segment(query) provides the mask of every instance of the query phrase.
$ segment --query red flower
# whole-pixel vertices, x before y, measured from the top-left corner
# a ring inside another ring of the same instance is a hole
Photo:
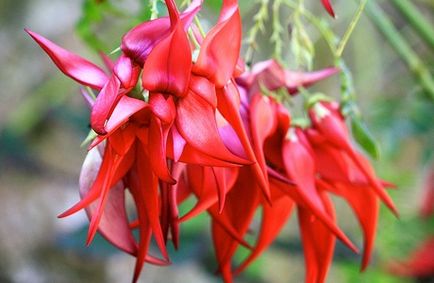
[[[332,260],[336,237],[353,250],[358,250],[338,227],[330,192],[347,201],[355,212],[364,233],[364,250],[362,269],[368,264],[373,247],[380,199],[396,213],[393,203],[385,190],[386,183],[378,179],[369,161],[354,149],[344,120],[335,103],[318,102],[309,111],[312,127],[305,129],[292,125],[289,111],[275,99],[261,95],[263,87],[271,91],[286,89],[289,95],[295,94],[300,86],[308,86],[337,72],[336,67],[310,73],[295,72],[284,69],[274,60],[259,63],[242,75],[243,64],[239,56],[241,41],[241,22],[237,0],[224,0],[218,21],[205,36],[195,35],[200,47],[197,59],[193,63],[191,43],[186,32],[203,1],[196,0],[180,15],[173,0],[165,0],[169,16],[140,24],[122,38],[122,55],[113,63],[106,55],[101,56],[109,70],[108,75],[95,65],[32,32],[27,31],[65,74],[82,84],[99,91],[95,100],[82,89],[83,95],[91,109],[91,127],[98,135],[91,143],[80,177],[80,201],[59,217],[66,217],[84,208],[90,220],[87,244],[91,242],[98,230],[112,244],[137,258],[133,282],[137,281],[145,262],[162,265],[170,263],[167,246],[169,238],[176,248],[179,244],[179,224],[205,211],[210,214],[213,241],[220,272],[225,282],[232,282],[232,275],[242,271],[272,243],[296,208],[298,212],[298,219],[306,262],[306,282],[324,282]],[[262,211],[260,228],[254,245],[245,239],[258,209]],[[191,193],[197,197],[197,204],[186,214],[179,218],[178,207]],[[250,249],[250,254],[233,271],[232,260],[240,245]],[[128,219],[125,204],[125,193],[132,194],[137,220]],[[158,247],[160,256],[150,255],[149,248],[153,240]],[[322,2],[333,14],[328,0]],[[138,229],[138,238],[133,237],[132,229]],[[137,85],[141,72],[141,85]]]

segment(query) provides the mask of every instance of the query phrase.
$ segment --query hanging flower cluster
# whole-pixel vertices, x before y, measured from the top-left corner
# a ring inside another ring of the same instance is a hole
[[[311,126],[303,128],[292,122],[290,113],[278,99],[264,94],[284,89],[287,95],[296,95],[299,87],[306,87],[337,72],[336,67],[309,73],[287,71],[273,60],[258,63],[246,72],[240,55],[241,37],[241,21],[237,0],[224,0],[217,23],[203,36],[192,22],[202,5],[200,0],[193,1],[185,11],[179,12],[173,0],[165,0],[169,16],[145,22],[135,27],[123,36],[120,57],[114,62],[103,56],[108,72],[31,31],[26,31],[44,50],[62,72],[84,86],[99,92],[95,99],[92,92],[81,91],[91,109],[90,124],[96,134],[90,145],[80,176],[80,202],[59,216],[64,217],[85,209],[90,221],[87,244],[91,243],[97,231],[116,247],[137,258],[133,282],[137,281],[144,263],[166,265],[170,263],[167,245],[170,240],[176,248],[179,244],[180,224],[202,213],[210,214],[213,243],[220,273],[225,282],[232,282],[233,275],[242,271],[272,243],[296,209],[306,261],[306,282],[324,282],[332,260],[336,237],[353,250],[358,250],[339,227],[330,195],[337,195],[349,203],[360,223],[364,237],[362,269],[367,266],[372,252],[380,202],[384,203],[396,214],[396,208],[384,188],[392,186],[377,177],[370,163],[353,145],[338,103],[327,100],[315,100],[310,103],[308,111]],[[261,225],[254,244],[245,239],[257,211],[261,211]],[[198,202],[186,215],[179,215],[177,207],[193,194]],[[233,257],[240,245],[250,250],[248,257],[238,266],[234,266]],[[131,194],[134,203],[135,219],[127,213],[126,194]],[[157,244],[159,255],[149,253],[152,240]],[[322,1],[329,12],[333,14],[329,1]],[[132,233],[136,228],[139,232],[137,237]]]

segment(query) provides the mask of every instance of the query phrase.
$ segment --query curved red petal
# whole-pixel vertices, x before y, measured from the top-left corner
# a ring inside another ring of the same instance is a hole
[[[142,66],[153,49],[160,41],[168,36],[171,32],[170,27],[171,25],[168,17],[161,18],[145,22],[135,27],[125,34],[122,39],[121,49],[126,55]],[[194,17],[200,9],[202,4],[202,0],[195,0],[180,16],[183,27],[186,31],[190,25]]]
[[[237,1],[224,0],[218,23],[209,31],[201,45],[200,52],[197,60],[193,67],[193,72],[197,74],[208,78],[215,83],[218,88],[223,87],[233,75],[239,56],[241,44],[241,20]]]
[[[150,122],[148,139],[148,147],[149,157],[152,169],[155,174],[162,180],[166,182],[171,184],[175,184],[176,182],[171,175],[168,168],[167,163],[166,148],[168,132],[168,129],[164,129],[159,119],[153,117]]]
[[[97,134],[103,135],[107,133],[105,126],[107,120],[110,116],[117,102],[120,98],[119,89],[120,91],[120,81],[116,76],[112,76],[110,79],[102,89],[100,93],[99,93],[92,109],[90,121],[92,128]]]
[[[172,32],[155,46],[144,63],[142,75],[142,87],[152,92],[156,92],[173,94],[179,96],[183,96],[186,94],[190,79],[192,63],[190,45],[186,34],[183,28],[180,24],[176,24]]]
[[[185,140],[192,146],[203,153],[217,159],[238,164],[249,164],[249,162],[233,154],[226,148],[219,135],[215,119],[215,114],[213,108],[203,99],[192,91],[187,96],[179,100],[177,110],[176,125],[178,130]]]
[[[125,208],[125,200],[124,187],[121,181],[119,182],[110,190],[105,208],[99,224],[98,229],[102,236],[115,246],[124,251],[133,255],[137,254],[137,247],[129,226]],[[80,195],[83,199],[88,194],[97,176],[102,160],[99,152],[96,148],[88,152],[80,174]],[[85,209],[90,220],[96,212],[96,204],[91,204]]]
[[[66,50],[40,35],[29,30],[25,29],[25,30],[42,48],[64,74],[84,85],[97,89],[101,89],[105,85],[108,80],[107,76],[101,68],[77,55]]]
[[[298,215],[303,247],[306,266],[306,274],[305,283],[321,283],[325,282],[326,276],[332,261],[335,242],[335,235],[320,221],[308,210],[302,207],[298,207]],[[335,221],[335,213],[331,202],[325,193],[321,193],[320,196],[328,215]]]

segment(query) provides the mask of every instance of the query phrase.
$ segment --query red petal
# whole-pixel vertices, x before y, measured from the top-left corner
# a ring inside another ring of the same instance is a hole
[[[121,126],[125,124],[126,122],[132,115],[149,106],[148,104],[141,100],[136,99],[126,96],[122,96],[114,109],[112,114],[107,122],[106,129],[108,134],[112,133]]]
[[[170,21],[168,17],[161,18],[145,22],[135,27],[123,36],[122,41],[121,48],[124,53],[142,66],[153,49],[159,42],[170,34]],[[182,24],[185,30],[189,27],[194,17],[200,9],[202,4],[202,0],[195,0],[180,16]]]
[[[395,215],[398,215],[397,210],[391,198],[385,191],[381,183],[377,178],[373,169],[370,165],[368,161],[355,151],[351,144],[347,127],[341,115],[333,104],[320,102],[316,104],[308,111],[315,128],[326,138],[326,140],[342,150],[344,150],[369,181],[372,187],[383,201]]]
[[[298,206],[298,216],[304,252],[304,256],[306,265],[306,274],[305,283],[320,283],[325,282],[328,270],[332,261],[335,242],[335,237],[331,231],[308,210]],[[331,201],[329,199],[325,193],[321,193],[321,198],[323,203],[326,208],[327,213],[335,222],[335,215]]]
[[[193,92],[190,92],[187,96],[179,100],[177,111],[176,126],[183,138],[192,146],[198,150],[214,158],[237,164],[248,164],[247,161],[234,155],[226,148],[219,135],[215,119],[215,114],[213,108],[204,100]]]
[[[142,80],[143,87],[151,92],[169,93],[179,96],[183,96],[186,94],[191,72],[192,61],[191,60],[191,50],[187,36],[181,24],[177,24],[172,32],[155,46],[149,55],[143,67]]]
[[[290,94],[294,94],[298,92],[300,87],[308,87],[317,82],[327,78],[339,72],[339,68],[331,67],[320,70],[312,72],[296,72],[285,70],[285,74],[286,88]]]
[[[237,1],[224,0],[223,5],[218,22],[208,33],[201,46],[199,56],[193,68],[195,73],[208,78],[215,83],[218,88],[223,87],[233,75],[239,56],[241,43],[241,20]]]
[[[102,69],[90,62],[62,48],[40,35],[29,30],[25,29],[25,30],[44,50],[62,72],[73,79],[82,84],[97,89],[101,89],[109,79]]]
[[[290,216],[293,208],[294,202],[293,200],[276,189],[272,189],[272,206],[266,204],[262,206],[263,212],[262,210],[261,226],[256,245],[251,253],[236,270],[237,273],[241,272],[251,264],[263,251],[269,247],[276,238]]]
[[[237,134],[243,147],[246,152],[248,158],[254,162],[252,166],[253,171],[259,185],[262,189],[265,196],[267,200],[270,200],[270,193],[266,176],[266,172],[257,161],[255,152],[254,152],[245,128],[243,122],[242,118],[240,115],[240,97],[238,91],[233,82],[232,82],[223,88],[218,90],[218,108],[222,115],[229,123],[233,128]]]
[[[255,181],[251,176],[250,168],[244,167],[239,170],[239,175],[237,181],[231,191],[227,194],[225,207],[221,214],[218,213],[218,207],[214,206],[209,210],[212,216],[213,222],[212,230],[214,246],[217,259],[219,263],[219,270],[225,278],[225,280],[230,280],[231,276],[230,267],[231,260],[240,244],[240,242],[227,232],[220,224],[224,222],[226,226],[236,227],[239,235],[245,235],[254,217],[255,212],[259,204],[260,198],[260,191]]]
[[[120,98],[119,92],[120,88],[120,81],[116,76],[112,76],[106,84],[98,95],[94,105],[92,109],[91,116],[91,126],[98,134],[103,135],[107,133],[105,127],[106,121],[110,116],[117,102]]]
[[[335,17],[335,15],[332,5],[330,4],[330,0],[321,0],[322,3],[324,7],[327,11],[332,17]]]
[[[217,98],[215,89],[215,85],[213,84],[207,79],[203,77],[199,76],[192,75],[191,77],[190,86],[190,90],[201,97],[209,103],[214,109],[217,108]]]
[[[285,169],[290,179],[294,181],[297,186],[295,190],[291,192],[294,196],[298,198],[297,202],[302,204],[310,209],[313,214],[317,217],[333,231],[350,249],[356,251],[357,249],[345,235],[330,219],[325,213],[325,208],[321,200],[315,185],[315,167],[313,158],[310,152],[300,140],[299,136],[303,135],[300,129],[295,131],[291,129],[283,145],[283,158],[285,165]]]
[[[332,186],[325,182],[320,180],[318,180],[319,185],[326,189],[343,197],[349,204],[355,213],[363,230],[364,242],[364,249],[361,269],[364,270],[368,265],[372,252],[376,233],[379,211],[379,201],[377,196],[373,190],[366,186],[358,186],[345,183],[334,183]],[[369,209],[365,208],[369,207]]]
[[[259,94],[252,97],[250,105],[250,128],[252,136],[254,150],[256,154],[258,162],[261,167],[263,172],[267,172],[265,158],[263,149],[266,138],[270,135],[275,131],[277,126],[276,115],[271,99]],[[267,174],[264,174],[265,181],[268,182]]]
[[[153,118],[152,117],[149,128],[148,145],[148,149],[151,166],[153,171],[160,179],[171,184],[175,184],[176,182],[171,175],[168,168],[167,163],[166,149],[166,145],[168,130],[164,130],[159,119]]]
[[[160,223],[160,211],[158,187],[158,178],[154,175],[149,161],[149,157],[146,153],[142,145],[138,143],[136,154],[136,162],[133,168],[130,172],[129,185],[134,197],[138,211],[139,221],[145,223],[147,225],[154,236],[158,247],[164,258],[167,260],[168,256]],[[148,243],[142,243],[142,239],[140,245],[145,245],[147,251]],[[144,225],[140,225],[140,230],[145,229]],[[145,241],[149,241],[148,236]],[[136,266],[139,270],[141,269]]]
[[[110,190],[108,198],[98,229],[102,236],[115,246],[124,251],[133,255],[135,255],[137,251],[137,246],[128,225],[128,220],[125,208],[125,201],[124,188],[123,183],[119,182]],[[88,194],[95,180],[102,161],[98,149],[95,148],[88,153],[84,162],[80,175],[80,195],[83,199]],[[90,204],[86,209],[87,214],[90,219],[96,214],[96,204]]]
[[[113,73],[117,76],[121,83],[123,88],[128,90],[133,88],[136,86],[138,79],[140,71],[140,67],[132,62],[130,58],[124,55],[122,55],[118,60],[114,66],[113,69]]]

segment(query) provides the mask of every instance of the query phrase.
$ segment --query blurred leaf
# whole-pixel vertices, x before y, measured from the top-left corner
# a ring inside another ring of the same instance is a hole
[[[356,141],[369,155],[375,159],[379,159],[380,153],[379,147],[373,136],[364,122],[359,117],[353,116],[351,118],[351,127],[353,136]]]
[[[401,283],[410,282],[406,279],[397,277],[393,277],[393,276],[384,272],[384,270],[378,269],[372,269],[374,268],[369,269],[365,272],[361,273],[359,264],[340,264],[339,266],[346,276],[346,280],[343,282],[362,283]]]

